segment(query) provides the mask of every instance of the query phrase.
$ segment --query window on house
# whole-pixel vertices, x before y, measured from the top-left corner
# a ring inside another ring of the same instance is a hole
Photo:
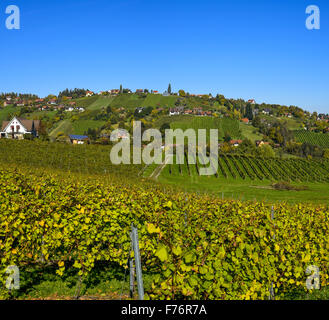
[[[14,132],[14,126],[11,126],[11,131]]]
[[[16,132],[19,132],[20,128],[20,126],[18,124],[16,127]]]

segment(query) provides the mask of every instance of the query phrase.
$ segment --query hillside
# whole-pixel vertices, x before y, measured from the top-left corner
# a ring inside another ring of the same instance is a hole
[[[72,91],[65,91],[65,94],[71,94],[71,97],[61,95],[57,97],[52,95],[42,99],[28,100],[33,105],[27,106],[18,97],[12,98],[12,105],[0,109],[0,119],[5,120],[16,116],[28,119],[40,119],[45,125],[51,141],[55,141],[59,134],[64,138],[70,134],[87,135],[91,138],[93,143],[108,143],[108,139],[112,131],[119,128],[131,131],[133,121],[140,120],[143,124],[143,129],[154,128],[164,130],[169,128],[176,129],[219,129],[219,142],[227,142],[226,151],[231,151],[230,140],[248,140],[249,147],[263,141],[272,148],[277,156],[284,157],[311,157],[320,158],[329,156],[329,152],[324,149],[329,148],[328,134],[323,133],[329,130],[329,116],[315,113],[311,114],[297,107],[266,104],[258,104],[253,100],[245,101],[241,99],[228,99],[221,95],[214,97],[206,95],[191,95],[183,93],[166,96],[160,94],[144,93],[132,93],[114,94],[107,92],[97,95],[87,96],[84,90],[77,89]],[[255,154],[255,150],[249,150],[251,154]]]

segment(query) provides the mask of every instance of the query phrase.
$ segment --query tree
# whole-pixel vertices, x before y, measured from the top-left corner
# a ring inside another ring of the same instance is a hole
[[[125,127],[126,127],[124,122],[122,121],[120,121],[119,126],[120,129],[125,129]]]
[[[168,93],[171,94],[172,92],[171,84],[169,82],[168,89]]]
[[[68,136],[64,134],[66,133],[62,132],[58,132],[56,137],[56,141],[59,142],[68,142],[69,140]]]
[[[252,121],[252,125],[255,127],[259,128],[260,127],[262,123],[261,122],[261,118],[258,116],[256,116]]]
[[[183,90],[179,90],[179,94],[181,97],[185,97],[186,95],[185,91]]]
[[[96,140],[97,138],[97,134],[98,134],[96,129],[88,128],[88,130],[84,132],[84,135],[86,135],[92,140]]]
[[[246,107],[246,110],[245,117],[249,119],[249,120],[253,120],[253,112],[252,107],[250,103],[248,103]]]
[[[106,112],[108,114],[112,113],[112,109],[110,105],[108,107],[107,105]]]
[[[249,139],[244,139],[243,141],[236,150],[240,153],[246,154],[253,155],[256,153],[256,147],[254,143]]]
[[[323,154],[323,158],[328,159],[329,159],[329,149],[325,149]]]
[[[257,151],[259,155],[260,156],[266,158],[273,158],[275,157],[275,153],[273,149],[270,145],[264,145],[260,146],[257,150]]]
[[[120,88],[120,94],[124,93],[123,92],[123,87],[121,83]]]
[[[46,127],[44,123],[44,122],[41,121],[40,124],[39,130],[38,132],[40,139],[44,141],[48,141],[49,139],[49,138]]]
[[[170,124],[166,123],[165,123],[161,126],[160,131],[163,136],[165,135],[165,130],[170,129]]]
[[[232,139],[228,132],[226,132],[225,131],[224,142],[230,142]]]

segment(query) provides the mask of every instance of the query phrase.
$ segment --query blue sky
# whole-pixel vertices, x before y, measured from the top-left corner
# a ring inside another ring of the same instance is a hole
[[[181,89],[197,94],[220,93],[229,98],[254,98],[258,102],[276,103],[287,105],[297,105],[311,111],[329,112],[329,0],[306,1],[302,0],[232,0],[228,1],[216,0],[151,0],[58,0],[54,1],[36,0],[3,0],[0,4],[0,37],[1,41],[0,58],[0,92],[31,92],[44,96],[68,88],[88,88],[96,91],[118,88],[120,84],[131,89],[144,88],[164,91],[170,81],[175,92]],[[19,5],[21,12],[21,30],[6,30],[5,25],[5,7],[12,4]],[[321,11],[321,29],[310,31],[305,28],[306,7],[312,4],[318,5]]]

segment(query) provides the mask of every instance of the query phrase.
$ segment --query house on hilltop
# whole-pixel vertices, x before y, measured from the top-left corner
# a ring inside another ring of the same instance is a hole
[[[184,113],[184,106],[177,106],[179,107],[171,108],[170,107],[169,114],[171,116],[180,115]]]
[[[0,134],[1,138],[18,139],[20,140],[23,139],[25,134],[30,134],[34,136],[34,137],[38,137],[39,135],[40,124],[40,120],[28,120],[21,118],[14,117],[11,121],[4,121],[2,122],[2,126]]]
[[[115,96],[120,94],[120,89],[112,89],[108,91],[110,94]]]

